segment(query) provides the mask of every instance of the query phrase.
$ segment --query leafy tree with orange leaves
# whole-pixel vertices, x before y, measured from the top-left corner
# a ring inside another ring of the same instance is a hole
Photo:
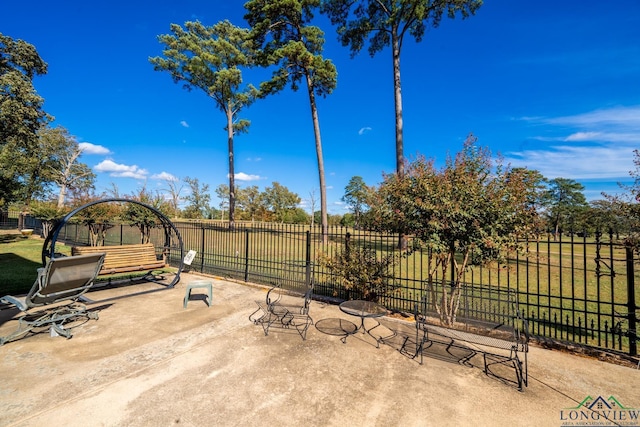
[[[518,169],[513,170],[492,159],[490,151],[476,146],[476,138],[470,135],[465,142],[463,149],[453,158],[448,158],[444,167],[438,169],[433,161],[420,157],[406,166],[405,177],[400,177],[397,173],[387,175],[373,196],[375,200],[371,205],[371,215],[378,227],[385,230],[402,231],[414,237],[414,248],[423,247],[431,252],[426,292],[433,292],[431,301],[435,301],[435,281],[439,280],[444,293],[436,308],[443,324],[452,325],[455,321],[464,271],[471,265],[500,260],[507,252],[518,248],[518,239],[531,233],[536,227],[537,213],[530,203],[531,181],[527,179],[526,170]]]

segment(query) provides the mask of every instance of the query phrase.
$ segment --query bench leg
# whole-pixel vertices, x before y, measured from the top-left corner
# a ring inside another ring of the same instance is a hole
[[[262,322],[262,326],[266,337],[267,335],[268,337],[269,327],[276,322],[281,320],[278,316],[270,312],[268,312]]]
[[[308,327],[313,324],[313,320],[308,316],[292,316],[290,320],[286,323],[285,327],[293,326],[301,336],[303,340],[306,340],[306,335]]]
[[[424,343],[427,339],[426,335],[421,337],[419,333],[416,333],[415,346],[416,346],[415,351],[411,357],[413,360],[420,354],[420,360],[419,362],[422,366],[423,362],[423,357]],[[406,336],[401,347],[399,350],[402,353],[406,353],[405,348],[410,337]]]
[[[513,354],[508,358],[501,356],[497,357],[502,357],[507,360],[488,362],[487,357],[488,353],[484,352],[484,370],[486,375],[496,376],[495,374],[491,373],[490,368],[491,365],[500,364],[512,363],[515,371],[516,377],[516,381],[518,385],[518,390],[523,392],[523,387],[528,385],[528,375],[526,372],[526,361],[524,367],[522,362],[519,358],[517,354]],[[526,352],[525,354],[525,360],[526,358]]]

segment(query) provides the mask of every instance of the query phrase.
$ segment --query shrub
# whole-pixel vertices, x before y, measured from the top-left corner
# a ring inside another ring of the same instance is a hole
[[[333,257],[324,257],[320,258],[320,264],[325,267],[340,281],[339,285],[346,291],[349,299],[362,299],[376,302],[394,291],[398,286],[389,282],[389,269],[395,265],[395,255],[387,255],[379,259],[375,251],[369,247],[347,247]]]

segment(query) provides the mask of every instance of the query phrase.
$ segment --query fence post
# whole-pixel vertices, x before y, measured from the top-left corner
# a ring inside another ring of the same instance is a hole
[[[351,236],[350,232],[346,232],[345,237],[345,254],[347,258],[349,257],[350,245]]]
[[[306,232],[306,245],[305,268],[305,282],[308,289],[311,285],[311,237],[310,232],[308,229]]]
[[[626,246],[626,256],[627,278],[627,315],[629,328],[629,351],[630,355],[635,356],[637,355],[637,327],[636,320],[637,322],[636,313],[637,307],[635,303],[635,291],[634,268],[634,255],[633,248],[629,246]]]
[[[204,272],[205,252],[205,229],[204,225],[201,221],[200,223],[201,231],[201,246],[200,253],[201,257],[200,264],[200,272],[202,273]]]
[[[246,282],[248,281],[249,261],[249,228],[245,229],[245,262],[244,281]]]

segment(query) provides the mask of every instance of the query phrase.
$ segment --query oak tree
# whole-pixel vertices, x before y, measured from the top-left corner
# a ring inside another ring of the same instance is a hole
[[[348,204],[352,209],[354,216],[354,223],[355,227],[360,227],[362,216],[368,207],[367,205],[368,189],[362,177],[358,176],[353,176],[345,188],[345,193],[341,200]]]
[[[624,191],[619,194],[604,194],[605,198],[615,207],[615,211],[621,222],[626,230],[626,236],[624,239],[625,245],[637,252],[640,252],[640,150],[633,150],[634,157],[633,161],[634,165],[634,170],[628,171],[633,183],[629,184],[618,183],[619,187]]]
[[[295,210],[301,199],[297,194],[292,192],[286,187],[274,181],[271,186],[265,188],[262,197],[263,204],[273,213],[276,221],[284,222],[291,211]]]
[[[258,187],[259,186],[253,185],[246,188],[238,188],[237,192],[238,194],[238,205],[245,217],[253,222],[258,219],[258,216],[262,208],[261,197],[262,197]]]
[[[44,100],[36,91],[33,84],[34,76],[47,74],[47,64],[42,59],[34,46],[22,40],[16,40],[0,33],[0,203],[19,200],[28,205],[32,196],[33,186],[27,187],[25,183],[32,180],[30,174],[38,171],[32,168],[31,156],[38,151],[38,142],[37,131],[52,118],[43,111]]]
[[[40,147],[44,157],[43,168],[47,178],[58,187],[58,195],[57,208],[62,209],[65,204],[66,195],[70,192],[87,192],[93,189],[96,176],[88,165],[79,161],[82,153],[82,149],[74,136],[70,135],[66,128],[59,126],[54,128],[48,127],[41,129],[38,135]]]
[[[553,230],[554,239],[557,239],[562,228],[574,228],[575,223],[581,211],[585,210],[587,206],[587,202],[583,193],[584,189],[583,185],[573,179],[561,178],[556,178],[549,181],[548,189],[544,192],[542,203],[545,209],[549,223]]]
[[[184,209],[184,214],[185,218],[198,219],[206,218],[210,207],[210,200],[209,185],[204,183],[201,184],[198,178],[185,177],[184,181],[188,186],[189,190],[188,194],[183,197],[187,204]]]

